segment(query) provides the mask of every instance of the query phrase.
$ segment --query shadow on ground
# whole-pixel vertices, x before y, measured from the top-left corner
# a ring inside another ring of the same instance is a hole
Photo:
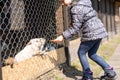
[[[63,74],[67,77],[72,79],[73,80],[78,80],[76,79],[81,78],[82,74],[82,71],[79,70],[71,66],[69,66],[65,64],[64,64],[62,68],[63,68]]]
[[[77,80],[82,78],[83,72],[71,66],[69,66],[65,64],[63,67],[63,74],[67,77],[71,79],[69,80]],[[96,80],[100,80],[100,77],[95,77],[92,79]]]

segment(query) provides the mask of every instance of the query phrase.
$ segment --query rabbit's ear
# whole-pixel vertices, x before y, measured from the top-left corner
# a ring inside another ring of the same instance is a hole
[[[27,44],[27,45],[31,45],[32,44],[30,40]]]

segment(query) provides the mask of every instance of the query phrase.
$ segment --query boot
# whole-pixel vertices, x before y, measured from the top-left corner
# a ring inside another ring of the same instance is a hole
[[[85,72],[84,71],[83,76],[81,80],[93,80],[93,72]]]
[[[110,69],[106,69],[104,70],[105,72],[103,76],[101,78],[106,80],[110,80],[115,79],[117,75],[115,71],[114,72],[113,68],[108,68]]]

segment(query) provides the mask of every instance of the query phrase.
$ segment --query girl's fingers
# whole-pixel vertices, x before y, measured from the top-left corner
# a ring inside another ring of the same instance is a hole
[[[58,37],[55,39],[49,41],[53,42],[62,42],[64,38],[63,37],[62,35]]]
[[[50,42],[55,42],[55,40],[50,40]]]

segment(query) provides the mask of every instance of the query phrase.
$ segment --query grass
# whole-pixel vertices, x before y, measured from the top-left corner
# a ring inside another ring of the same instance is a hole
[[[109,60],[110,56],[111,57],[115,50],[118,45],[119,43],[120,45],[120,34],[117,35],[113,38],[107,42],[101,45],[98,51],[98,52],[100,55],[100,57],[101,55],[104,59]]]
[[[100,47],[98,51],[98,55],[99,55],[107,61],[108,61],[113,54],[115,50],[118,45],[119,43],[120,45],[120,34],[117,35],[110,39],[107,40],[109,41],[103,42],[102,43],[100,46]],[[90,64],[91,68],[94,73],[94,75],[95,77],[99,75],[102,69],[100,66],[99,66],[94,62],[89,59]],[[80,63],[79,65],[79,60],[75,60],[76,61],[72,62],[72,65],[73,67],[81,70],[82,69]]]
[[[55,80],[64,80],[64,78],[57,76],[55,76]]]

